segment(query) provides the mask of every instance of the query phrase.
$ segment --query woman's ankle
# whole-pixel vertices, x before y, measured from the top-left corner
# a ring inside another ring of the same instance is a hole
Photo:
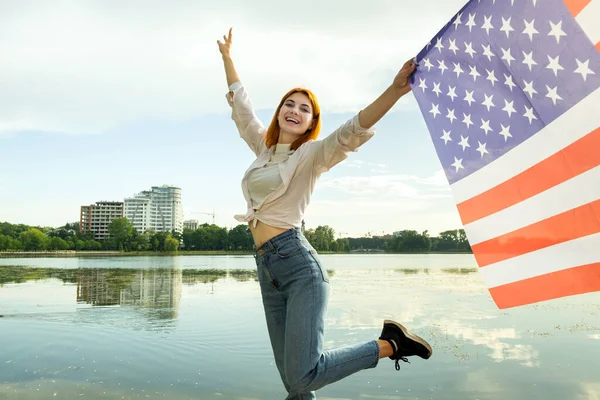
[[[379,347],[379,359],[380,359],[392,356],[394,351],[392,346],[388,341],[379,339],[377,340]]]

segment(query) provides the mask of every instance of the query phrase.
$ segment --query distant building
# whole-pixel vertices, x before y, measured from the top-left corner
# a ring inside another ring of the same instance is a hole
[[[199,221],[197,220],[185,220],[183,224],[184,230],[185,228],[193,230],[197,230],[200,225]]]
[[[124,216],[124,202],[116,202],[102,201],[88,206],[81,206],[80,217],[80,223],[79,230],[84,233],[91,232],[94,234],[94,240],[104,240],[109,236],[108,227],[113,220]]]
[[[182,204],[181,189],[176,187],[163,185],[159,187],[155,186],[148,191],[143,191],[130,198],[126,198],[124,202],[124,209],[125,217],[132,222],[135,229],[140,233],[150,230],[166,232],[175,231],[181,233],[183,232],[183,211]]]

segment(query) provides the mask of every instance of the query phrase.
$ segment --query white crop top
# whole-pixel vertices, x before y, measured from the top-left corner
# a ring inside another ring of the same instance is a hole
[[[251,197],[253,208],[259,209],[266,197],[272,192],[276,190],[283,182],[279,168],[279,163],[287,160],[290,154],[293,153],[290,149],[291,144],[277,144],[275,151],[265,166],[261,168],[253,170],[249,175],[248,180],[248,188]]]

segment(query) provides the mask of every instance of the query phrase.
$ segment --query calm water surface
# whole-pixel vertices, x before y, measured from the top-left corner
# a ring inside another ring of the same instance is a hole
[[[239,399],[284,399],[285,393],[272,358],[252,256],[183,256],[173,257],[51,258],[0,258],[0,398],[15,399]],[[471,255],[323,255],[322,260],[330,271],[332,288],[326,332],[326,347],[336,347],[373,339],[379,335],[383,318],[399,320],[431,343],[435,353],[429,361],[415,359],[395,372],[392,360],[383,359],[377,368],[360,372],[318,391],[319,399],[600,399],[600,294],[596,293],[508,310],[498,310],[490,298]]]

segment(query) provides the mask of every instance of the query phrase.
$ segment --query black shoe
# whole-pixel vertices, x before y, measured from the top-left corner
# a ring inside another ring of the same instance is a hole
[[[388,341],[394,350],[394,354],[388,358],[396,361],[395,366],[396,370],[400,370],[399,359],[405,362],[409,362],[407,357],[412,356],[418,356],[424,359],[428,359],[432,354],[431,346],[423,339],[411,333],[402,325],[392,320],[385,320],[382,332],[379,339]]]

